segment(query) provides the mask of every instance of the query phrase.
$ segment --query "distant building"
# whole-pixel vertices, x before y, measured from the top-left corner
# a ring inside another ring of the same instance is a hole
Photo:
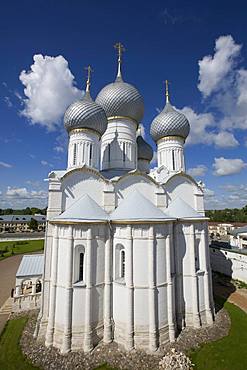
[[[43,284],[42,279],[44,264],[44,254],[35,254],[33,255],[23,255],[22,259],[16,274],[16,279],[14,295],[13,307],[13,311],[16,312],[25,310],[36,309],[40,307],[41,293]]]
[[[0,218],[0,232],[29,232],[32,230],[29,228],[29,224],[31,220],[31,219],[35,219],[38,223],[38,231],[45,231],[46,223],[46,216],[44,215],[1,215]]]
[[[208,222],[208,229],[209,235],[215,234],[214,235],[214,237],[218,237],[221,238],[226,236],[230,234],[236,228],[241,226],[245,226],[247,224],[241,223],[231,223],[213,222]]]
[[[244,226],[239,228],[237,228],[235,229],[230,232],[230,245],[237,248],[242,249],[247,249],[247,225]]]

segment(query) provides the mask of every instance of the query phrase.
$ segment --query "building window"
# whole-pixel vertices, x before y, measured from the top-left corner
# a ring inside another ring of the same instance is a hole
[[[110,148],[110,144],[108,144],[108,162],[110,162],[110,155],[111,157]]]
[[[83,280],[84,266],[84,254],[82,251],[79,255],[79,281],[82,281]]]
[[[76,144],[74,144],[73,149],[73,165],[76,165],[77,149],[77,148]]]
[[[125,251],[123,250],[121,250],[120,257],[120,276],[121,278],[125,278]]]
[[[175,161],[174,150],[172,150],[172,167],[174,171],[175,169]]]
[[[125,149],[126,151],[125,146],[125,142],[123,142],[123,161],[124,163],[126,158],[126,154]]]
[[[90,142],[89,147],[89,165],[92,165],[92,145]]]

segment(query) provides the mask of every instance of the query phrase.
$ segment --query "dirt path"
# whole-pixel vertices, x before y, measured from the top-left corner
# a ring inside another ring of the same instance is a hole
[[[247,313],[247,289],[241,289],[237,290],[230,295],[228,299],[229,302],[234,304],[238,306],[240,308]]]
[[[4,306],[3,305],[10,296],[11,292],[11,289],[15,287],[15,276],[21,260],[22,259],[22,255],[16,255],[18,256],[13,256],[5,259],[5,260],[0,261],[0,307]],[[5,315],[1,314],[0,317],[0,334],[8,318],[8,315],[4,314]]]

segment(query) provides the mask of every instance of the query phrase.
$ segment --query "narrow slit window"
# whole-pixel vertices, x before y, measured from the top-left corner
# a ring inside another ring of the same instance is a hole
[[[90,144],[89,149],[89,163],[91,166],[92,162],[92,144]]]
[[[174,150],[172,150],[172,162],[173,170],[175,170],[175,161]]]
[[[110,149],[110,144],[108,144],[108,162],[110,162],[110,154],[111,156]]]
[[[77,148],[76,144],[74,144],[73,151],[73,165],[76,165],[77,149]]]
[[[126,151],[125,146],[126,148],[125,143],[124,141],[123,146],[123,162],[125,162],[126,158]]]
[[[79,256],[79,281],[83,281],[84,260],[84,253],[80,253]]]
[[[125,277],[125,252],[123,249],[121,252],[121,266],[120,277],[123,278]]]

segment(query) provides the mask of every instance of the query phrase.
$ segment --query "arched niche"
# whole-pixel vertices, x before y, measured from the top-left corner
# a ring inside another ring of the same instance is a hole
[[[194,208],[197,209],[197,207],[196,196],[199,195],[203,196],[203,192],[202,191],[197,184],[194,179],[189,176],[185,174],[176,174],[169,179],[165,185],[165,188],[168,195],[168,202],[169,202],[177,197],[179,197]]]
[[[96,170],[85,168],[84,167],[79,169],[75,169],[67,173],[62,179],[62,187],[61,185],[62,193],[62,212],[69,207],[84,194],[87,194],[93,199],[101,206],[103,206],[103,192],[104,186],[107,182]]]
[[[134,191],[137,190],[144,196],[156,205],[156,193],[159,189],[159,187],[153,179],[148,176],[140,174],[129,174],[124,176],[119,180],[115,183],[116,201],[116,206],[118,206],[124,198],[125,198]]]

